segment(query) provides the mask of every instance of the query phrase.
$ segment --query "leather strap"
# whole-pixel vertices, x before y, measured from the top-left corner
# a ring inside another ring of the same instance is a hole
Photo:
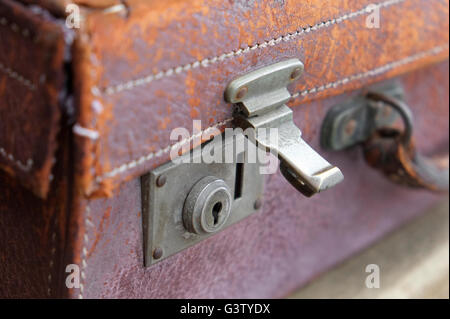
[[[389,179],[397,183],[417,188],[425,188],[434,191],[448,191],[449,185],[449,166],[448,155],[432,157],[427,157],[420,154],[416,148],[412,135],[412,116],[409,108],[405,103],[378,93],[369,93],[368,98],[385,103],[398,111],[402,118],[405,125],[404,131],[394,128],[383,128],[376,131],[363,145],[364,152],[366,160],[371,166],[382,171]]]

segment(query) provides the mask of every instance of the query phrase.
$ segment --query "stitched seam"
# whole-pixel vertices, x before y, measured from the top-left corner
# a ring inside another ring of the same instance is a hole
[[[257,49],[274,46],[282,42],[288,42],[298,37],[303,34],[312,32],[335,25],[373,11],[373,9],[391,6],[405,1],[407,0],[389,0],[369,6],[371,7],[366,7],[357,11],[345,14],[336,18],[325,21],[323,21],[312,26],[302,27],[294,32],[286,34],[262,43],[237,49],[211,58],[207,58],[190,63],[154,73],[144,77],[104,88],[103,92],[109,95],[115,94],[125,90],[129,90],[163,78],[182,73],[192,69],[203,67],[205,68],[233,57],[242,55],[253,51]]]
[[[80,271],[81,278],[79,292],[78,298],[83,300],[84,296],[84,285],[86,277],[85,272],[86,269],[88,265],[87,266],[87,261],[86,261],[88,253],[87,248],[89,242],[89,238],[88,234],[87,225],[90,224],[89,220],[88,220],[90,216],[90,210],[89,203],[87,203],[86,208],[86,212],[84,222],[84,228],[83,243],[82,252],[81,269],[81,273]]]
[[[147,155],[143,156],[138,159],[122,165],[105,174],[101,177],[97,177],[95,181],[100,182],[105,178],[109,178],[133,168],[146,162],[170,152],[172,149],[176,149],[182,146],[187,143],[189,143],[196,138],[200,138],[203,134],[207,134],[208,132],[223,126],[232,121],[232,118],[229,118],[214,125],[210,127],[176,143],[168,146],[155,152],[150,153]]]
[[[116,4],[118,5],[113,5],[109,7],[102,9],[102,13],[105,14],[112,14],[121,12],[127,10],[127,7],[123,4]]]
[[[6,66],[2,63],[0,61],[0,70],[5,73],[5,74],[11,78],[16,80],[23,85],[29,89],[29,90],[34,91],[36,90],[36,86],[31,81],[12,69]]]
[[[311,94],[317,93],[338,87],[349,83],[354,81],[376,76],[398,67],[405,65],[430,55],[435,55],[450,47],[447,45],[443,46],[439,46],[429,50],[395,61],[374,69],[370,70],[366,72],[355,74],[326,84],[309,89],[298,92],[292,95],[291,99],[294,99],[300,96],[305,96]]]
[[[376,76],[391,70],[397,67],[399,67],[415,61],[430,55],[435,55],[450,47],[448,45],[440,46],[434,48],[408,57],[365,72],[356,74],[321,86],[298,92],[291,96],[291,100],[300,96],[304,96],[315,93],[322,92],[326,90],[337,88],[338,86],[347,84],[353,81]],[[175,144],[166,147],[155,152],[150,153],[137,159],[122,165],[100,176],[96,177],[96,182],[100,182],[107,178],[111,178],[119,174],[136,167],[150,160],[161,156],[169,152],[173,149],[178,148],[184,144],[191,141],[212,129],[216,129],[232,121],[232,117],[227,119],[212,126],[194,135]]]
[[[56,249],[56,245],[55,247],[56,241],[56,217],[55,219],[54,228],[51,237],[51,255],[49,265],[49,274],[47,280],[48,278],[48,286],[47,293],[50,298],[52,292],[51,288],[52,284],[52,273],[54,264]]]
[[[5,158],[12,162],[20,169],[25,172],[26,172],[30,171],[33,165],[33,161],[32,159],[28,159],[25,164],[19,160],[16,160],[12,154],[6,152],[6,150],[2,147],[0,147],[0,155]]]
[[[72,130],[73,130],[73,133],[79,136],[87,138],[92,140],[96,140],[99,138],[99,134],[98,131],[86,128],[82,126],[77,123],[78,124],[75,124]]]
[[[6,17],[0,16],[0,26],[2,26],[8,28],[14,32],[15,33],[19,34],[23,37],[27,39],[29,39],[31,34],[29,29],[25,28],[20,28],[16,23],[12,22],[9,21]],[[35,40],[34,43],[36,40],[35,38]]]

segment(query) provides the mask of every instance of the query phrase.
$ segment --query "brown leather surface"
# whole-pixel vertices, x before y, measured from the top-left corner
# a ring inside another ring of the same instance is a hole
[[[291,88],[294,98],[290,106],[296,106],[310,100],[331,96],[441,60],[448,56],[448,0],[379,0],[381,27],[373,29],[366,27],[367,12],[365,7],[373,2],[365,0],[339,0],[331,5],[318,1],[301,2],[297,1],[274,2],[262,0],[252,2],[242,1],[231,2],[198,0],[192,1],[153,1],[129,0],[116,11],[109,11],[118,1],[21,0],[25,3],[49,9],[63,24],[66,4],[75,2],[81,6],[84,22],[73,46],[73,74],[75,85],[75,103],[78,113],[77,134],[77,188],[85,195],[111,195],[111,191],[123,181],[139,176],[154,165],[166,161],[170,147],[170,132],[180,120],[187,125],[194,119],[202,120],[202,129],[229,123],[232,108],[224,102],[222,93],[229,81],[238,75],[285,58],[298,57],[305,63],[306,72],[296,86]]]
[[[37,5],[24,8],[19,1],[1,0],[0,17],[5,16],[7,23],[0,26],[0,45],[11,50],[0,50],[0,93],[0,146],[13,157],[0,155],[0,259],[1,297],[67,296],[72,297],[279,297],[414,216],[438,197],[427,193],[407,190],[391,184],[382,176],[368,167],[357,150],[333,154],[321,151],[325,157],[342,169],[347,182],[312,199],[303,198],[278,174],[267,179],[264,212],[256,219],[251,218],[200,245],[149,269],[143,269],[139,183],[136,177],[168,159],[169,131],[178,126],[190,128],[193,119],[202,119],[204,128],[230,118],[231,106],[224,103],[222,93],[230,80],[243,73],[285,58],[298,57],[305,63],[306,74],[291,91],[297,92],[291,106],[295,107],[295,120],[308,142],[318,149],[320,124],[327,110],[334,104],[348,99],[350,90],[440,61],[448,57],[448,0],[382,1],[380,29],[366,29],[364,7],[371,2],[364,0],[337,0],[332,7],[319,1],[175,1],[128,0],[125,12],[107,13],[88,2],[85,24],[72,45],[65,39],[63,0],[24,0],[20,2]],[[416,115],[417,146],[431,153],[448,142],[448,62],[402,77],[409,101]],[[56,155],[61,97],[64,93],[64,48],[72,48],[73,87],[78,127],[89,129],[90,137],[74,130],[75,146],[69,136],[60,137],[60,155]],[[66,291],[64,267],[71,263],[78,263],[82,270],[82,289]],[[85,200],[81,194],[114,195],[112,199]],[[33,158],[32,168],[26,173],[16,165]],[[50,190],[48,200],[40,200],[23,188],[22,183],[42,197]],[[54,181],[50,183],[53,158],[57,159]],[[38,8],[50,9],[54,18]],[[76,189],[72,190],[73,176],[77,179]],[[46,81],[40,82],[42,74],[46,74]],[[69,152],[74,147],[77,156]]]
[[[23,187],[17,179],[0,170],[0,298],[56,298],[61,296],[64,290],[65,270],[66,265],[62,264],[66,243],[68,207],[70,202],[69,193],[71,186],[71,180],[68,167],[69,163],[69,147],[60,148],[55,155],[58,159],[54,169],[55,178],[51,184],[48,199],[44,200],[37,197],[31,192]],[[59,142],[68,146],[68,128],[59,134]]]
[[[334,95],[444,59],[448,56],[448,0],[379,1],[381,8],[381,24],[379,30],[366,28],[366,6],[374,1],[363,0],[336,1],[332,4],[319,1],[205,1],[137,1],[129,0],[126,14],[106,14],[101,10],[88,11],[76,51],[75,75],[79,84],[83,86],[78,92],[78,126],[93,131],[95,137],[77,136],[77,189],[88,195],[111,195],[113,189],[123,181],[134,178],[168,159],[168,151],[174,142],[169,139],[171,130],[180,125],[191,130],[192,119],[202,120],[202,130],[231,118],[232,107],[224,102],[223,93],[229,81],[241,74],[286,58],[298,57],[305,63],[305,74],[291,90],[296,95],[290,105],[294,107],[311,100]]]
[[[45,197],[48,191],[51,177],[51,170],[54,163],[54,154],[57,147],[56,138],[59,129],[60,109],[60,100],[63,96],[64,74],[65,35],[60,24],[47,13],[43,11],[31,10],[14,1],[4,0],[0,2],[0,70],[0,168],[4,171],[18,179],[40,197]]]
[[[76,4],[80,6],[80,8],[89,10],[90,9],[106,9],[123,2],[120,0],[16,0],[25,4],[30,5],[38,6],[45,9],[49,11],[56,16],[63,17],[70,13],[66,11],[67,5],[72,4]]]
[[[70,222],[69,249],[64,264],[78,263],[83,275],[82,288],[66,290],[67,296],[74,298],[249,298],[281,297],[384,235],[421,212],[439,197],[427,191],[413,190],[392,183],[381,174],[367,165],[361,150],[357,148],[341,152],[328,152],[320,149],[319,142],[320,126],[327,111],[333,106],[347,100],[358,91],[308,103],[294,110],[294,120],[303,132],[303,137],[326,158],[341,169],[345,176],[345,181],[332,189],[308,199],[300,194],[279,174],[266,176],[263,211],[197,245],[150,268],[143,268],[140,185],[138,178],[123,184],[110,199],[77,200]],[[412,109],[415,117],[416,146],[428,155],[448,149],[449,82],[448,61],[404,76],[400,80],[406,93],[406,101]]]

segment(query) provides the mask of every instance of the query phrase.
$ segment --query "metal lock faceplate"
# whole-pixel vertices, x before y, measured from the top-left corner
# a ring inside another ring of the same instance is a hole
[[[189,156],[190,163],[169,162],[141,177],[144,239],[145,265],[149,266],[200,242],[231,225],[258,211],[260,199],[263,191],[264,176],[260,174],[260,163],[246,163],[246,151],[239,151],[233,146],[234,151],[234,163],[208,163],[201,162],[202,154],[198,148],[179,158],[181,162]],[[234,146],[238,142],[247,141],[242,133],[226,139],[222,137],[222,146],[224,151],[231,142]],[[224,222],[216,213],[221,210],[226,210],[230,204],[229,215]],[[216,138],[208,143],[217,143]],[[231,196],[228,203],[227,196]],[[206,203],[201,206],[197,203]],[[215,224],[219,226],[216,231]]]

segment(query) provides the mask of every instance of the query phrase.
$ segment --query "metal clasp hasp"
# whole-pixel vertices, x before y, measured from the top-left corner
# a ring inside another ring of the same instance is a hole
[[[235,124],[243,129],[250,140],[260,147],[277,155],[280,161],[280,169],[284,177],[299,191],[308,197],[334,186],[343,180],[343,175],[339,169],[331,164],[322,157],[303,140],[301,130],[293,123],[293,112],[285,103],[292,97],[286,87],[302,75],[304,68],[303,64],[297,59],[290,59],[251,72],[233,80],[228,86],[225,93],[225,100],[238,106],[238,111],[235,117]],[[269,129],[276,128],[278,137],[274,142],[266,132],[258,129]]]

